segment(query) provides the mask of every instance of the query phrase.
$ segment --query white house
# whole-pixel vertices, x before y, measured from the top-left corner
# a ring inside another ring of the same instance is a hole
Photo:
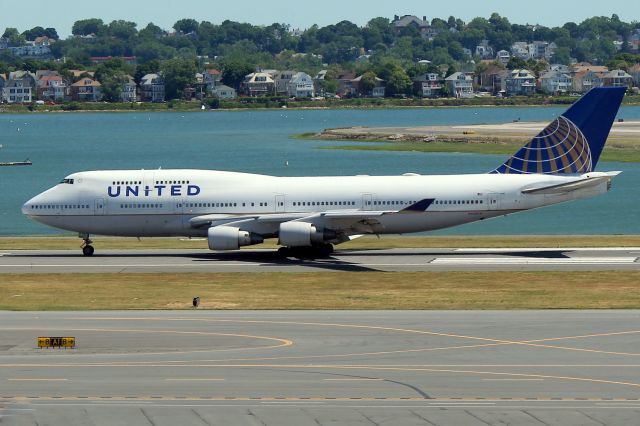
[[[230,87],[223,84],[217,84],[213,89],[211,93],[215,96],[220,99],[234,99],[237,97],[236,90]]]
[[[473,79],[472,77],[461,72],[456,72],[445,78],[445,83],[449,88],[451,94],[457,98],[470,98],[474,96],[473,85]]]
[[[32,102],[33,98],[33,89],[30,84],[28,80],[24,79],[9,79],[6,83],[3,89],[3,98],[5,102],[10,103],[28,103]]]
[[[603,82],[604,86],[613,87],[631,87],[633,84],[633,77],[629,74],[623,70],[619,69],[615,69],[608,72],[604,76]]]
[[[573,80],[569,74],[556,71],[549,71],[540,76],[540,87],[545,93],[552,94],[562,93],[567,92],[572,90]]]
[[[313,79],[307,74],[303,72],[298,72],[293,75],[289,81],[288,88],[287,92],[289,96],[298,97],[313,97],[315,94]]]
[[[244,90],[247,95],[253,97],[271,95],[275,94],[275,82],[271,74],[264,72],[256,72],[247,75],[242,85]]]
[[[496,60],[502,64],[503,66],[507,65],[511,57],[510,53],[505,50],[501,50],[497,52],[496,56]]]
[[[164,102],[165,98],[165,88],[164,81],[163,77],[159,75],[154,73],[150,73],[142,77],[140,84],[140,94],[142,102]]]

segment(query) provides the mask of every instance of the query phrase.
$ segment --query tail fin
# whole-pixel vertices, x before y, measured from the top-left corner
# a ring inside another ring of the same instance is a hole
[[[545,174],[571,174],[591,172],[595,168],[627,87],[599,87],[591,90],[576,102],[566,111],[551,123],[527,144],[503,164],[489,173],[514,174],[540,173]]]

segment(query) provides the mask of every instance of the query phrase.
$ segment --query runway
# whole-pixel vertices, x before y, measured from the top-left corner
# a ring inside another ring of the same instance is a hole
[[[170,425],[181,424],[226,425],[352,425],[543,424],[584,425],[637,424],[640,411],[640,311],[252,311],[0,312],[0,424],[85,424]],[[77,349],[35,349],[36,336],[76,336]]]
[[[83,257],[80,252],[64,250],[22,250],[0,252],[0,273],[52,273],[101,272],[105,273],[134,272],[287,272],[342,271],[496,271],[521,270],[640,270],[640,248],[533,248],[511,249],[398,249],[376,250],[338,250],[328,257],[320,258],[282,258],[273,250],[244,250],[232,252],[212,252],[200,250],[102,250],[98,249],[93,257]]]

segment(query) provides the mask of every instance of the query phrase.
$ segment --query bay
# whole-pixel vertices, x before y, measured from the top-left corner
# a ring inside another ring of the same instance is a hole
[[[528,107],[506,108],[482,107],[478,108],[441,108],[233,111],[209,111],[186,113],[67,113],[0,115],[0,161],[33,160],[33,167],[0,167],[0,235],[57,234],[61,232],[30,221],[21,214],[20,207],[30,197],[52,186],[70,173],[81,170],[183,168],[214,169],[288,176],[351,175],[356,174],[391,175],[409,172],[428,174],[483,173],[504,162],[504,156],[469,154],[326,150],[320,148],[344,143],[335,141],[308,141],[291,139],[289,135],[306,132],[316,132],[326,128],[356,126],[403,126],[499,123],[520,119],[524,121],[549,121],[564,111],[565,107]],[[598,170],[622,170],[622,174],[615,179],[612,191],[603,196],[440,231],[436,234],[640,234],[640,224],[637,213],[640,208],[639,163],[603,163],[598,164]],[[619,116],[629,120],[640,120],[640,106],[628,106],[621,109]]]

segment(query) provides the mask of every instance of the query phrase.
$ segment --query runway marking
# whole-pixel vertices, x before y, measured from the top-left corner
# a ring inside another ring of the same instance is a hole
[[[298,364],[189,364],[181,367],[202,368],[256,368],[289,369],[293,368],[302,369],[321,370],[326,369],[349,370],[388,371],[398,371],[460,374],[481,375],[516,378],[530,378],[551,379],[626,386],[640,388],[640,383],[582,377],[547,375],[549,374],[517,373],[500,372],[490,371],[462,370],[434,368],[388,367],[383,367],[375,365],[346,365],[342,364],[332,365]],[[81,367],[90,368],[98,366],[103,367],[113,367],[124,368],[128,367],[137,368],[145,367],[152,368],[162,368],[169,367],[174,368],[176,364],[132,364],[95,363],[91,364],[62,364],[42,365],[30,364],[29,367]],[[9,365],[0,365],[6,367]]]
[[[57,382],[68,381],[68,379],[64,378],[8,378],[7,381],[23,381],[28,382],[32,381],[43,382]]]
[[[296,325],[365,329],[439,336],[491,342],[491,344],[467,346],[472,347],[510,345],[519,345],[581,352],[606,354],[626,356],[640,356],[639,353],[618,352],[540,344],[542,342],[575,338],[598,337],[613,335],[640,333],[640,330],[636,330],[575,336],[562,337],[517,341],[445,333],[433,332],[429,331],[378,326],[371,326],[355,324],[321,323],[313,323],[289,321],[234,320],[228,319],[195,318],[179,317],[173,318],[145,317],[80,317],[76,318],[66,318],[73,320],[105,320],[128,321],[135,320],[140,321],[144,320],[151,321],[191,321],[214,322],[246,323],[255,324]],[[433,348],[423,348],[423,349],[347,354],[304,356],[306,357],[275,357],[253,358],[248,359],[299,359],[327,357],[340,357],[396,353],[426,351],[433,350]]]
[[[637,257],[587,257],[565,258],[534,258],[536,257],[520,258],[492,257],[478,257],[474,258],[470,257],[460,258],[455,258],[440,257],[432,259],[431,264],[464,265],[466,264],[473,265],[515,264],[540,265],[555,265],[578,264],[595,264],[599,265],[614,264],[631,264],[636,262]]]
[[[385,381],[385,379],[379,378],[325,378],[324,381]]]
[[[224,381],[227,379],[221,378],[165,378],[166,381]]]
[[[536,378],[486,378],[481,379],[484,381],[544,381],[544,379]]]
[[[277,341],[281,344],[266,346],[242,347],[223,349],[209,349],[185,351],[147,352],[138,354],[120,353],[108,353],[112,356],[117,355],[159,355],[182,354],[210,352],[221,352],[263,349],[268,349],[292,346],[293,341],[276,337],[249,335],[226,333],[192,331],[166,330],[121,329],[80,328],[73,327],[68,329],[68,331],[112,332],[115,333],[136,333],[159,334],[177,334],[196,335],[219,336],[248,338]],[[33,330],[44,331],[50,329],[44,328],[16,327],[11,328],[5,328],[2,330],[18,330],[22,331]],[[56,328],[50,330],[59,330]]]
[[[99,402],[105,405],[122,404],[149,404],[155,401],[176,402],[229,402],[233,401],[246,402],[268,402],[291,403],[312,402],[316,403],[333,402],[377,402],[384,401],[413,403],[418,402],[433,405],[444,405],[465,404],[484,405],[500,403],[505,404],[527,402],[561,403],[594,403],[593,405],[617,407],[622,405],[637,407],[640,403],[639,398],[614,398],[560,397],[435,397],[431,398],[415,397],[400,397],[396,396],[384,397],[348,397],[344,396],[336,397],[317,396],[305,397],[284,397],[262,396],[256,397],[218,396],[206,397],[185,395],[187,396],[107,396],[15,396],[8,399],[12,402],[36,402],[40,405],[48,405],[45,401],[88,402]],[[110,398],[106,402],[104,398]]]

